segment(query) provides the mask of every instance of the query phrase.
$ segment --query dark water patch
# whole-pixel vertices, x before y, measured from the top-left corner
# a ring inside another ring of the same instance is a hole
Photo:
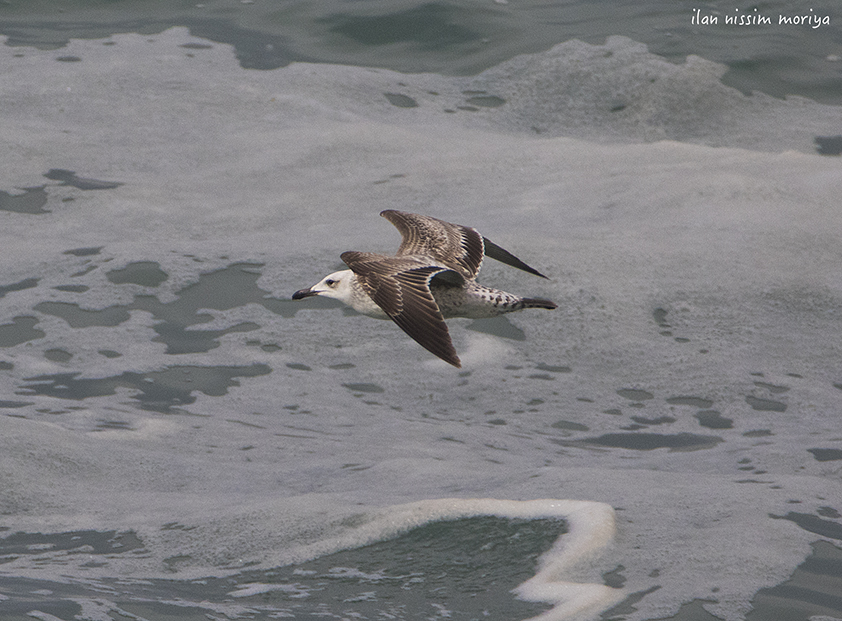
[[[83,293],[89,290],[89,287],[84,285],[60,285],[52,288],[59,291],[75,293]]]
[[[818,514],[824,517],[835,518],[842,518],[842,514],[835,509],[831,507],[824,506],[818,508],[817,511]]]
[[[200,50],[209,49],[213,48],[213,45],[193,42],[190,43],[180,44],[179,47],[187,49],[196,50]]]
[[[701,426],[712,429],[729,429],[733,427],[733,420],[721,416],[720,412],[713,410],[705,410],[697,413],[694,416],[698,421]]]
[[[209,396],[221,396],[227,394],[229,388],[239,386],[238,377],[254,377],[271,373],[272,369],[264,364],[254,364],[247,367],[226,367],[172,366],[163,370],[144,373],[125,372],[120,375],[102,378],[78,378],[79,372],[35,376],[25,379],[17,394],[46,396],[65,399],[80,400],[93,397],[113,395],[122,387],[137,391],[132,397],[141,409],[169,414],[173,408],[194,403],[197,398],[193,393],[200,392]]]
[[[745,617],[746,621],[806,621],[812,617],[842,618],[842,549],[828,542],[818,541],[812,544],[812,552],[803,563],[798,566],[789,579],[777,586],[761,589],[751,601],[752,609]]]
[[[13,363],[12,363],[5,361],[0,361],[0,370],[12,370],[14,367]]]
[[[262,303],[269,292],[259,288],[256,283],[260,275],[261,263],[234,263],[227,267],[200,275],[198,281],[177,292],[178,300],[167,305],[172,311],[193,316],[198,308],[207,308],[217,310],[226,310],[243,306],[251,302]]]
[[[675,615],[664,618],[654,619],[651,621],[725,621],[720,617],[716,616],[708,612],[704,607],[705,604],[713,604],[718,602],[714,599],[695,599],[681,605]]]
[[[653,399],[654,395],[644,390],[626,388],[617,390],[617,394],[626,399],[637,402]]]
[[[632,433],[609,433],[595,438],[583,439],[579,442],[594,445],[645,451],[663,448],[668,448],[674,451],[706,449],[712,448],[724,440],[716,436],[705,436],[683,432],[678,434]]]
[[[537,617],[551,608],[550,604],[519,601],[510,591],[536,573],[539,559],[567,529],[564,521],[548,519],[522,520],[491,517],[475,517],[424,525],[388,540],[319,557],[308,562],[260,571],[245,571],[222,578],[209,577],[198,580],[127,580],[113,577],[59,582],[21,578],[3,579],[3,611],[13,621],[26,621],[34,609],[61,619],[82,618],[78,601],[94,600],[110,607],[109,614],[120,618],[197,621],[212,618],[247,618],[260,621],[282,618],[409,619],[453,618],[466,620],[487,618],[522,619]],[[175,573],[194,564],[194,559],[188,555],[177,555],[164,560],[167,567]],[[167,530],[190,529],[174,523]]]
[[[769,437],[774,435],[771,430],[767,429],[760,429],[756,430],[751,430],[741,434],[745,437],[753,438],[756,437]]]
[[[789,391],[791,389],[786,386],[776,385],[764,382],[755,381],[754,385],[758,387],[763,388],[774,394],[777,394]]]
[[[615,569],[602,574],[603,584],[612,588],[621,588],[626,584],[627,579],[621,572],[625,570],[624,565],[618,565]]]
[[[168,275],[164,271],[160,269],[160,263],[149,261],[129,263],[125,268],[111,270],[106,273],[106,278],[111,282],[115,284],[135,284],[150,287],[156,287],[168,279]]]
[[[3,298],[7,293],[24,290],[36,287],[39,279],[35,278],[29,278],[7,285],[0,285],[0,298]]]
[[[127,422],[123,421],[106,420],[102,420],[96,423],[95,431],[114,430],[132,430],[131,424]]]
[[[49,179],[62,182],[61,185],[71,186],[81,190],[93,190],[114,189],[124,184],[120,182],[102,181],[97,179],[78,177],[74,171],[63,169],[52,169],[42,175]]]
[[[98,265],[89,265],[83,269],[70,275],[72,277],[80,277],[85,275],[96,269],[97,269]]]
[[[385,389],[376,384],[370,383],[346,383],[341,385],[352,392],[367,393],[383,393]]]
[[[48,200],[48,196],[44,186],[23,188],[21,194],[10,194],[0,190],[0,210],[9,212],[33,215],[51,213],[51,211],[44,208]]]
[[[656,308],[652,313],[654,321],[659,327],[664,328],[671,328],[670,324],[667,323],[666,318],[668,314],[668,311],[662,308]]]
[[[749,395],[745,397],[746,402],[755,410],[760,411],[769,411],[782,412],[786,411],[787,407],[784,403],[771,400],[763,399]]]
[[[466,329],[495,336],[499,338],[504,338],[517,341],[526,341],[526,336],[525,332],[516,326],[507,318],[502,316],[492,318],[476,319],[466,326]]]
[[[198,282],[178,291],[176,300],[163,304],[153,295],[136,295],[132,303],[125,305],[115,305],[99,310],[83,310],[79,304],[64,302],[41,302],[33,309],[64,319],[73,329],[97,326],[113,327],[129,320],[132,309],[150,312],[157,321],[152,327],[157,334],[153,341],[167,344],[166,354],[201,353],[219,347],[219,338],[230,333],[254,331],[260,327],[252,322],[244,322],[227,328],[215,330],[203,330],[190,327],[213,320],[212,315],[200,313],[199,309],[227,310],[253,303],[259,304],[275,313],[290,317],[302,307],[289,305],[288,301],[271,298],[268,292],[256,286],[262,264],[236,263],[222,269],[200,275]],[[138,262],[119,270],[109,271],[108,276],[112,282],[158,286],[167,276],[155,262]]]
[[[568,373],[573,372],[571,368],[567,366],[554,365],[550,365],[543,363],[538,363],[535,368],[538,370],[545,371],[553,373]]]
[[[191,353],[205,353],[220,346],[220,338],[228,334],[253,331],[261,328],[258,324],[251,322],[244,322],[224,329],[210,330],[189,329],[184,326],[168,322],[164,322],[155,325],[153,329],[159,334],[151,340],[167,344],[166,354],[173,355]]]
[[[32,402],[12,401],[4,400],[0,400],[0,409],[15,409],[28,406],[33,404]]]
[[[816,460],[820,462],[842,460],[842,449],[828,448],[814,448],[810,449],[806,449],[813,455]]]
[[[73,354],[64,350],[55,348],[44,351],[44,357],[51,361],[58,362],[62,363],[67,362],[73,358]]]
[[[295,370],[310,371],[313,369],[307,365],[300,363],[287,363],[286,366],[291,369]]]
[[[99,354],[107,358],[112,359],[122,357],[122,353],[112,350],[105,349],[101,350],[97,350]]]
[[[129,552],[135,550],[143,549],[144,545],[133,531],[73,531],[61,533],[51,534],[16,532],[0,539],[0,555],[39,555],[46,552],[75,550],[84,547],[87,554],[111,554]]]
[[[351,363],[338,363],[340,364],[330,365],[329,364],[328,368],[334,370],[343,370],[347,369],[354,368],[357,366]]]
[[[500,97],[492,95],[479,95],[470,97],[465,100],[467,104],[475,106],[490,108],[496,108],[501,106],[506,103],[506,100]]]
[[[409,42],[417,44],[423,49],[440,51],[448,47],[473,42],[482,38],[481,34],[471,29],[456,23],[459,18],[468,16],[468,12],[451,5],[434,2],[430,2],[408,9],[380,15],[354,15],[346,13],[335,13],[323,18],[315,19],[316,23],[325,24],[330,32],[339,34],[359,44],[373,46]]]
[[[263,351],[269,353],[273,353],[282,350],[281,346],[275,343],[263,343],[258,340],[246,340],[246,346],[253,347],[259,347]]]
[[[621,602],[605,611],[600,614],[600,618],[604,621],[610,621],[621,620],[637,611],[635,604],[638,604],[645,596],[663,588],[659,585],[655,585],[645,590],[637,591],[630,594]]]
[[[113,327],[131,319],[127,307],[117,305],[98,310],[91,310],[83,309],[77,304],[62,302],[40,302],[32,308],[38,312],[58,317],[65,321],[73,328],[84,328],[96,326]]]
[[[347,611],[342,616],[365,618],[389,618],[380,614],[386,601],[392,611],[418,611],[420,618],[439,617],[444,610],[453,618],[485,618],[483,611],[494,611],[494,617],[502,619],[520,619],[534,616],[549,609],[550,605],[522,602],[509,592],[536,573],[538,559],[567,529],[565,521],[546,519],[531,520],[490,517],[472,517],[423,525],[393,539],[325,556],[310,562],[271,571],[237,576],[242,582],[299,583],[306,576],[303,586],[322,584],[331,595],[318,600],[342,602]],[[293,600],[292,594],[274,591],[270,599]],[[243,602],[260,601],[262,597],[242,598]]]
[[[100,246],[98,247],[89,247],[67,250],[63,254],[81,257],[98,255],[105,246]]]
[[[235,263],[223,269],[201,275],[198,282],[179,291],[177,299],[164,305],[152,296],[137,296],[129,308],[149,311],[160,322],[152,328],[159,334],[152,340],[167,344],[167,354],[176,354],[206,352],[219,346],[219,337],[234,332],[248,332],[261,327],[250,321],[220,330],[209,330],[187,329],[191,326],[209,321],[213,318],[206,313],[198,313],[198,309],[228,310],[256,302],[271,310],[270,301],[264,298],[268,293],[255,285],[261,273],[256,269],[263,265],[252,263]]]
[[[389,175],[389,177],[371,182],[374,184],[383,184],[388,183],[393,180],[403,178],[407,175],[401,174],[392,174],[394,175]]]
[[[769,514],[769,518],[790,520],[803,529],[809,532],[825,537],[840,540],[842,540],[842,524],[832,521],[824,519],[812,514],[793,512],[789,512],[787,515],[781,516]]]
[[[608,108],[610,112],[619,112],[625,109],[629,105],[629,101],[624,98],[613,98],[608,103]]]
[[[384,93],[384,95],[390,103],[394,106],[402,108],[414,108],[419,106],[416,100],[406,95],[395,93]]]
[[[633,421],[642,425],[650,426],[655,425],[670,424],[676,422],[675,418],[668,416],[663,416],[656,418],[650,418],[638,416],[633,416],[632,419]]]
[[[610,408],[612,409],[603,410],[603,413],[615,416],[621,416],[623,411],[617,408]]]
[[[817,151],[820,155],[835,156],[842,155],[842,135],[836,136],[815,136],[814,141]]]
[[[711,407],[714,402],[710,400],[693,396],[680,396],[676,397],[671,397],[666,399],[666,402],[672,405],[686,405],[702,409],[706,409]]]
[[[39,323],[37,317],[27,316],[17,316],[12,319],[12,323],[6,324],[0,324],[0,347],[12,347],[28,341],[39,339],[45,336],[44,332],[33,327]]]
[[[81,62],[82,58],[78,56],[72,55],[66,55],[62,56],[58,56],[55,60],[61,62]]]

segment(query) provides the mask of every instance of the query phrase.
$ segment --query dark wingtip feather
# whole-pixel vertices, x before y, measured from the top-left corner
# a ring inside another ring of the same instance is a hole
[[[544,275],[504,249],[483,237],[484,247],[484,255],[508,265],[546,279],[549,279]]]

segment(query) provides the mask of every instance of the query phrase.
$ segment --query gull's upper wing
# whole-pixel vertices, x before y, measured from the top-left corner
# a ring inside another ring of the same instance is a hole
[[[425,255],[470,279],[475,278],[480,268],[483,258],[483,245],[482,236],[475,229],[453,224],[428,216],[392,210],[384,210],[380,215],[386,218],[399,230],[403,238],[397,256],[410,255]]]
[[[513,267],[544,278],[545,276],[506,250],[483,237],[476,229],[446,222],[433,217],[394,210],[385,210],[380,214],[394,224],[401,234],[403,239],[396,255],[426,255],[460,273],[463,277],[471,279],[476,278],[481,266],[484,255]]]

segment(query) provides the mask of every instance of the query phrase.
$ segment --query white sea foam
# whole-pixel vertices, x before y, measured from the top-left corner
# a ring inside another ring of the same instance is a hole
[[[571,526],[517,594],[557,604],[546,619],[591,614],[627,594],[647,592],[628,619],[665,617],[695,598],[724,620],[744,617],[757,590],[786,580],[819,536],[781,517],[796,509],[812,515],[841,496],[835,462],[818,462],[806,449],[838,446],[839,365],[838,328],[842,178],[838,160],[810,154],[812,135],[838,133],[839,110],[798,99],[747,98],[719,84],[720,69],[698,58],[670,67],[629,40],[613,39],[601,47],[573,42],[466,79],[302,63],[268,73],[242,70],[226,45],[187,53],[179,45],[194,41],[184,29],[153,36],[119,35],[112,45],[74,40],[66,51],[81,62],[55,62],[55,52],[5,47],[0,190],[10,193],[46,184],[48,215],[0,211],[1,287],[38,277],[37,286],[13,288],[0,300],[0,338],[17,317],[34,317],[44,335],[0,349],[3,413],[0,455],[2,523],[13,532],[133,531],[143,543],[144,554],[111,554],[100,568],[87,555],[47,549],[0,565],[3,575],[64,580],[67,575],[194,578],[276,566],[379,540],[432,521],[477,515],[564,517]],[[475,333],[453,322],[454,342],[466,351],[462,373],[434,361],[396,328],[333,308],[278,302],[338,265],[342,250],[395,251],[400,237],[376,212],[394,206],[470,225],[554,278],[548,282],[487,262],[482,281],[510,291],[555,299],[560,309],[511,319],[525,341]],[[135,296],[152,294],[164,305],[190,296],[183,289],[236,262],[264,263],[251,295],[276,297],[277,307],[212,305],[214,294],[175,318],[158,318]],[[257,328],[218,334],[207,351],[167,355],[156,326],[224,331],[249,321]],[[610,434],[630,434],[635,427],[658,436],[714,437],[719,443],[637,450],[596,443]],[[133,305],[125,322],[74,328],[42,302],[66,302],[90,310]],[[111,283],[106,274],[138,261],[156,261],[169,278],[156,286]],[[82,399],[47,391],[48,375],[65,384],[112,377],[115,390]],[[53,167],[125,184],[110,190],[80,190],[43,177]],[[708,400],[731,428],[702,427],[686,397]],[[461,110],[473,87],[507,101],[498,107]],[[720,123],[710,116],[682,131],[684,106],[692,113],[737,118]],[[602,575],[623,565],[624,589],[605,587]],[[624,108],[587,116],[587,111],[619,94]],[[153,384],[194,401],[178,404],[152,393]],[[413,97],[417,108],[397,107],[383,93]],[[585,69],[575,91],[568,90],[572,64]],[[225,374],[264,364],[272,373]],[[68,250],[97,247],[98,255],[64,254]],[[171,409],[148,409],[156,398]]]

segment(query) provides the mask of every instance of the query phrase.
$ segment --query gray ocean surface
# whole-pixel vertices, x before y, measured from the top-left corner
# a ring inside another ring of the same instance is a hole
[[[842,194],[842,12],[837,2],[486,1],[482,2],[324,1],[8,0],[0,4],[0,405],[0,619],[55,621],[278,619],[528,619],[823,621],[842,618],[842,299],[839,198]],[[441,364],[388,322],[369,320],[326,300],[292,301],[289,295],[341,267],[340,252],[351,249],[392,252],[400,237],[377,213],[386,207],[415,211],[471,226],[552,277],[547,282],[486,260],[483,283],[557,301],[560,309],[449,324],[464,369]],[[520,588],[539,573],[547,580],[531,591]],[[725,23],[742,14],[750,24]]]
[[[0,5],[0,33],[8,37],[7,45],[30,45],[46,48],[59,48],[71,38],[99,38],[122,32],[156,33],[173,26],[186,26],[196,36],[234,45],[242,67],[268,70],[296,61],[336,63],[389,68],[398,71],[472,75],[518,54],[540,52],[569,39],[601,44],[610,35],[623,35],[647,45],[650,51],[673,62],[682,62],[690,53],[729,66],[723,82],[747,94],[756,90],[778,97],[797,95],[826,103],[842,104],[842,20],[835,0],[818,0],[807,3],[778,0],[757,3],[728,0],[679,0],[674,2],[613,0],[415,2],[396,0],[354,2],[329,0],[319,2],[210,0],[206,2],[161,2],[157,0],[8,0]]]

